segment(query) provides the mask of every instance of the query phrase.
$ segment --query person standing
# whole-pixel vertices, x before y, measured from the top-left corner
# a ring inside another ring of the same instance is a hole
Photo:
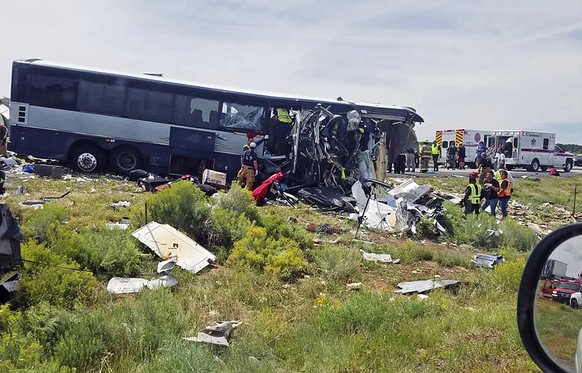
[[[447,150],[447,157],[446,164],[447,162],[446,168],[449,169],[449,168],[454,169],[456,168],[456,158],[457,150],[456,146],[454,142],[451,142]]]
[[[415,172],[415,157],[414,150],[411,146],[406,149],[406,164],[407,172]]]
[[[513,150],[513,138],[511,137],[507,139],[504,145],[504,154],[506,157],[507,158],[512,158]]]
[[[438,171],[438,160],[440,156],[441,150],[441,148],[435,140],[432,145],[431,150],[432,159],[434,164],[433,167],[433,171]]]
[[[0,116],[0,156],[5,157],[7,157],[7,142],[8,134],[9,132],[7,128],[2,122],[2,118]]]
[[[482,189],[481,185],[477,184],[475,176],[469,176],[469,185],[466,187],[465,192],[464,201],[465,199],[465,215],[469,214],[474,213],[478,215],[481,208]]]
[[[256,145],[253,141],[249,145],[249,149],[245,150],[241,158],[241,169],[240,176],[238,182],[241,187],[245,184],[248,190],[252,191],[255,178],[258,174],[258,158],[255,152]]]
[[[483,141],[479,141],[478,146],[476,152],[476,166],[479,166],[482,159],[482,155],[487,153],[487,149]]]
[[[493,217],[497,216],[496,215],[496,209],[498,202],[498,198],[497,191],[500,187],[498,180],[494,178],[494,175],[492,171],[488,171],[485,179],[483,187],[484,193],[484,201],[481,207],[482,210],[484,210],[488,207],[490,208],[490,212]]]
[[[498,195],[499,205],[501,210],[502,216],[502,220],[508,216],[508,205],[511,195],[511,184],[508,178],[508,174],[506,170],[501,170],[500,172],[502,180],[500,184],[499,188],[496,189]]]
[[[458,149],[458,157],[459,169],[465,169],[465,165],[466,149],[463,143],[460,143]]]
[[[488,171],[492,171],[493,167],[491,160],[487,157],[486,153],[482,153],[484,154],[481,154],[481,158],[479,164],[479,184],[482,185],[486,175]]]
[[[431,148],[429,144],[428,140],[424,140],[423,143],[420,148],[420,170],[423,174],[428,172],[428,168],[431,156]]]
[[[499,150],[497,154],[497,169],[505,169],[506,161],[506,157],[503,151],[504,150]]]

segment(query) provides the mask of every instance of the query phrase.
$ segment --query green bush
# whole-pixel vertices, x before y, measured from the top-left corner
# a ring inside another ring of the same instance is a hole
[[[520,251],[528,251],[534,248],[539,241],[539,238],[535,232],[528,227],[522,225],[518,222],[510,218],[508,219],[504,219],[500,225],[500,227],[503,232],[501,236],[501,244],[505,246],[513,247]]]
[[[261,227],[250,227],[245,237],[235,243],[234,248],[231,254],[228,258],[227,263],[234,266],[272,273],[285,278],[291,277],[303,269],[303,254],[297,243],[291,239],[284,237],[278,239],[268,238],[266,229]]]
[[[265,228],[269,236],[275,239],[285,238],[289,238],[298,243],[299,247],[303,250],[311,249],[312,245],[312,238],[304,228],[292,224],[284,217],[279,215],[269,214],[263,216],[261,220],[260,225]]]
[[[398,324],[408,323],[417,318],[437,314],[442,311],[440,306],[434,303],[415,300],[407,300],[390,302],[384,296],[371,292],[364,291],[353,294],[349,298],[340,304],[331,303],[323,306],[316,317],[317,323],[323,330],[335,334],[343,334],[362,333],[366,335],[374,334],[379,330],[395,330]]]
[[[517,293],[525,265],[526,261],[525,256],[514,260],[506,261],[505,263],[497,265],[492,270],[487,272],[486,287],[495,289],[497,291],[504,292],[508,292],[515,295]]]
[[[209,227],[208,238],[208,250],[215,252],[220,251],[220,249],[224,249],[227,253],[230,253],[234,242],[243,238],[246,234],[247,230],[252,224],[245,214],[241,214],[234,210],[230,210],[220,206],[215,206],[212,210],[211,223]]]
[[[49,250],[31,240],[21,246],[23,259],[34,263],[27,262],[23,274],[23,278],[20,283],[21,287],[20,291],[21,295],[17,302],[27,305],[32,305],[43,302],[60,307],[71,308],[91,298],[98,285],[91,272],[80,271],[80,266],[76,262]]]
[[[119,276],[137,276],[140,272],[140,266],[143,261],[137,246],[137,242],[128,231],[115,229],[113,230],[107,230],[99,231],[93,234],[85,236],[85,247],[89,250],[97,253],[95,262],[90,263],[90,267],[94,273],[100,273],[104,272],[110,275]]]
[[[207,225],[210,217],[211,209],[206,196],[199,188],[189,181],[180,181],[175,183],[170,187],[150,196],[147,202],[147,206],[148,220],[157,222],[161,224],[168,224],[181,231],[193,239],[204,245],[207,243]],[[134,221],[144,221],[145,210],[140,209]]]
[[[183,312],[178,301],[174,298],[170,290],[161,288],[154,291],[145,290],[139,293],[135,299],[128,299],[112,306],[107,306],[93,310],[78,310],[68,318],[63,326],[63,336],[55,346],[55,358],[65,365],[84,371],[95,369],[106,359],[111,359],[110,364],[119,364],[121,359],[127,359],[132,360],[136,363],[142,363],[152,358],[166,342],[181,335],[186,325],[182,316]]]
[[[51,202],[49,203],[45,203],[43,209],[33,210],[27,211],[23,218],[23,223],[22,228],[25,239],[34,239],[38,242],[50,242],[56,234],[57,228],[69,219],[69,214],[66,208],[58,203]]]
[[[6,305],[0,305],[0,372],[16,372],[16,371],[57,373],[72,372],[69,368],[63,367],[48,354],[46,352],[42,345],[35,337],[35,333],[31,333],[27,326],[23,321],[23,313],[19,311],[11,311],[7,303]]]
[[[478,215],[472,214],[465,216],[460,207],[450,202],[445,202],[444,205],[446,212],[446,219],[449,221],[452,228],[452,232],[450,240],[454,243],[459,244],[467,244],[484,249],[491,249],[497,247],[500,242],[500,238],[494,232],[497,228],[496,220],[488,214],[483,213]]]
[[[325,279],[340,282],[346,282],[353,278],[357,274],[361,268],[361,254],[355,249],[333,245],[325,245],[322,249],[314,251],[315,262],[317,269]]]
[[[221,193],[218,199],[218,206],[219,206],[226,210],[234,212],[239,215],[244,215],[250,222],[258,222],[260,218],[259,212],[254,199],[251,194],[247,189],[242,188],[237,184],[232,184],[230,190],[225,194]]]

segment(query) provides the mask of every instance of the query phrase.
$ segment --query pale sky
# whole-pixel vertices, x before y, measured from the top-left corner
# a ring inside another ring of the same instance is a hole
[[[1,0],[0,28],[3,34],[0,56],[0,96],[10,96],[11,62],[16,59],[39,58],[54,61],[135,73],[161,72],[167,77],[229,87],[334,99],[339,96],[351,101],[363,101],[414,107],[426,121],[417,128],[418,137],[433,139],[435,130],[455,128],[493,129],[533,129],[557,132],[557,142],[582,144],[582,0],[465,1],[461,0],[423,1],[374,0],[364,1],[190,0],[157,1],[69,0]]]

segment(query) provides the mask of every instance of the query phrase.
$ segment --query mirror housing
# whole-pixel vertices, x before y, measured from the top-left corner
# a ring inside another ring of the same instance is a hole
[[[544,238],[533,250],[525,266],[518,292],[517,313],[517,319],[520,336],[526,350],[534,362],[545,372],[568,372],[564,368],[557,363],[547,352],[542,345],[537,334],[535,326],[535,304],[538,282],[541,276],[544,265],[553,251],[566,241],[573,238],[582,236],[582,223],[576,223],[559,228]],[[579,343],[577,348],[582,348]]]

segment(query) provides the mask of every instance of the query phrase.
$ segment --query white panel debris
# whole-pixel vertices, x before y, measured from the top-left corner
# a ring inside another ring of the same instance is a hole
[[[217,257],[196,242],[171,226],[166,224],[161,224],[153,221],[133,232],[131,235],[147,246],[161,258],[176,258],[176,265],[191,272],[196,273],[206,267],[210,262],[214,262]]]
[[[390,254],[383,254],[369,253],[365,251],[360,249],[360,253],[362,254],[364,259],[370,261],[386,263],[397,263],[398,259],[397,260],[393,260]]]
[[[456,284],[460,281],[454,280],[419,280],[421,281],[403,282],[396,285],[401,289],[395,291],[395,293],[399,293],[404,294],[417,292],[418,293],[423,293],[435,289],[448,287]]]
[[[489,268],[493,268],[495,265],[504,263],[505,262],[504,258],[500,255],[482,254],[477,254],[473,257],[473,261],[476,265],[476,266]]]
[[[116,294],[122,294],[135,293],[147,288],[154,290],[163,287],[172,287],[177,285],[177,280],[172,274],[167,274],[157,279],[148,280],[140,278],[128,278],[114,277],[108,282],[107,289],[108,292]]]
[[[204,329],[198,333],[196,337],[187,337],[183,338],[184,340],[205,343],[220,345],[225,346],[229,346],[228,339],[232,330],[242,324],[242,322],[237,320],[231,321],[223,321],[218,323],[214,326],[208,326]]]

